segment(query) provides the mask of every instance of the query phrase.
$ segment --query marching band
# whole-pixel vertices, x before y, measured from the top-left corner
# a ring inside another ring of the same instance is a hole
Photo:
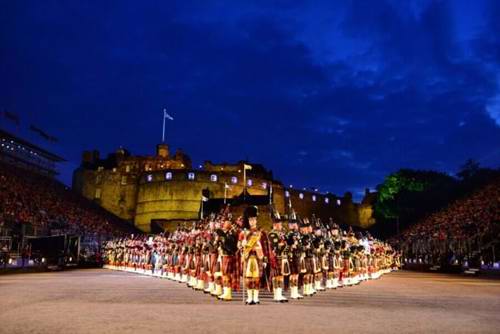
[[[235,290],[243,289],[246,305],[260,304],[259,293],[263,288],[273,293],[273,301],[280,303],[288,302],[288,298],[297,299],[312,296],[321,291],[357,285],[366,280],[379,278],[383,274],[400,268],[400,254],[392,249],[390,245],[365,234],[342,230],[331,219],[325,224],[318,218],[293,218],[286,220],[289,230],[285,232],[282,219],[274,219],[272,231],[267,232],[258,227],[258,208],[249,206],[243,216],[233,220],[231,214],[227,210],[217,216],[213,215],[189,228],[178,226],[174,232],[151,236],[134,236],[109,241],[104,245],[106,268],[135,272],[165,278],[183,283],[192,288],[212,295],[222,301],[231,301]],[[289,291],[289,298],[285,297],[285,291]]]

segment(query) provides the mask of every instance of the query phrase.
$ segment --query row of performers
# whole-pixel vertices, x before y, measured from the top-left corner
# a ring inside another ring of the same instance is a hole
[[[308,219],[288,221],[288,232],[284,231],[281,220],[274,220],[272,229],[268,234],[259,228],[257,222],[257,207],[248,207],[244,215],[233,223],[229,216],[225,216],[219,221],[212,221],[205,225],[201,224],[190,231],[179,229],[168,236],[158,236],[147,241],[140,238],[121,239],[108,242],[105,247],[106,261],[109,268],[143,273],[158,276],[185,283],[191,288],[209,293],[224,301],[232,300],[232,291],[240,288],[242,282],[247,305],[259,304],[259,289],[266,288],[273,291],[273,300],[277,302],[289,301],[283,294],[286,283],[292,299],[300,299],[304,296],[311,296],[322,290],[355,285],[367,279],[375,279],[400,266],[400,256],[388,245],[370,237],[342,231],[334,224],[328,227],[310,223]],[[298,293],[301,286],[302,294]]]

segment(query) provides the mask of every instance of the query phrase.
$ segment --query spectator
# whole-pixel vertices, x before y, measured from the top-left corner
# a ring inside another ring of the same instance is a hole
[[[420,222],[412,226],[390,241],[395,246],[400,248],[403,252],[405,257],[420,262],[437,265],[444,264],[464,264],[480,256],[484,246],[499,239],[498,226],[494,223],[500,221],[500,178],[470,196],[452,203],[448,208],[433,214]]]
[[[40,234],[48,234],[52,231],[62,234],[70,234],[81,235],[83,240],[92,239],[97,246],[100,241],[119,236],[134,230],[130,225],[81,196],[73,192],[63,184],[54,179],[31,172],[0,163],[0,228],[5,228],[8,221],[11,225],[30,224]],[[23,250],[23,255],[29,256],[29,252]]]
[[[2,256],[1,256],[4,268],[4,269],[7,267],[10,255],[9,252],[9,247],[7,243],[2,244],[1,253]]]

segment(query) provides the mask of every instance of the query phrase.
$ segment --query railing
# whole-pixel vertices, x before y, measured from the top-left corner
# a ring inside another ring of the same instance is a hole
[[[430,266],[441,265],[471,267],[478,268],[485,265],[498,266],[497,262],[500,258],[497,253],[500,251],[500,233],[487,234],[483,233],[478,233],[467,238],[447,238],[443,240],[428,238],[419,238],[403,244],[402,250],[403,254],[403,261],[410,264],[432,265]]]

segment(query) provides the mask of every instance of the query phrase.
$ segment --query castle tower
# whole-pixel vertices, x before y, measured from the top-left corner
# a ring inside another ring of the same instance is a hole
[[[167,144],[165,143],[161,143],[156,146],[156,155],[167,159],[169,158],[169,148]]]

